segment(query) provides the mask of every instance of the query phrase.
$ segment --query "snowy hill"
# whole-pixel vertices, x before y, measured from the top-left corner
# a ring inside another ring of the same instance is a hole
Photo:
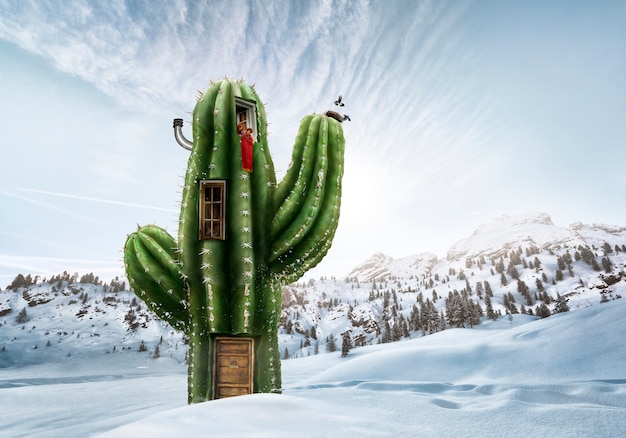
[[[112,361],[122,360],[121,356],[139,354],[149,357],[158,356],[170,357],[179,362],[183,361],[186,353],[182,334],[176,332],[149,312],[144,304],[130,291],[112,291],[108,286],[77,282],[68,275],[63,279],[0,291],[0,363],[0,369],[39,364],[63,363],[70,366],[86,358],[111,356]]]
[[[520,314],[485,322],[473,330],[452,329],[407,341],[359,348],[342,358],[339,352],[283,361],[284,394],[256,394],[186,406],[185,368],[170,368],[160,359],[147,366],[137,353],[135,363],[129,361],[115,371],[96,359],[69,377],[62,370],[36,367],[4,370],[0,375],[0,398],[11,401],[0,410],[0,436],[85,436],[122,437],[135,436],[168,437],[174,436],[299,437],[361,436],[366,437],[526,437],[531,436],[620,437],[626,428],[626,345],[624,341],[626,300],[616,300],[539,320]],[[40,373],[39,379],[25,378]],[[134,374],[141,367],[143,375]]]

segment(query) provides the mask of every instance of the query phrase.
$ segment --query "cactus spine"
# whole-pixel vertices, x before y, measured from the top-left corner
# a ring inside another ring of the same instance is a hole
[[[213,399],[212,368],[214,335],[252,336],[256,339],[254,373],[254,392],[275,392],[281,389],[280,360],[277,333],[281,304],[281,286],[295,281],[322,259],[330,247],[338,223],[343,169],[344,136],[340,122],[325,115],[308,115],[302,120],[294,145],[291,163],[282,181],[277,184],[272,160],[267,143],[267,124],[264,108],[253,88],[244,82],[225,79],[212,84],[198,100],[193,113],[193,143],[183,189],[177,242],[163,229],[153,225],[142,227],[128,237],[124,254],[127,275],[132,288],[158,316],[186,333],[189,339],[189,372],[188,385],[189,403]],[[199,240],[200,224],[200,180],[226,180],[225,240]],[[240,139],[236,131],[236,97],[256,102],[257,134],[253,151],[254,172],[242,171]]]

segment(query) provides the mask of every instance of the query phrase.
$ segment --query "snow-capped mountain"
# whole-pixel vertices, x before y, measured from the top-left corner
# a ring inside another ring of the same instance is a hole
[[[437,256],[432,253],[424,253],[410,256],[399,259],[394,258],[381,253],[376,253],[364,262],[353,269],[346,277],[354,279],[361,282],[366,282],[391,276],[398,277],[408,277],[419,271],[426,272],[436,264],[437,260]]]
[[[499,257],[514,248],[534,246],[540,250],[554,249],[567,246],[571,248],[580,246],[601,247],[605,242],[609,241],[620,246],[626,244],[626,227],[622,227],[598,224],[588,225],[576,223],[566,227],[555,226],[549,215],[542,213],[531,213],[526,215],[514,216],[503,216],[479,227],[470,236],[455,243],[448,251],[447,259],[451,261],[460,260],[465,257]]]

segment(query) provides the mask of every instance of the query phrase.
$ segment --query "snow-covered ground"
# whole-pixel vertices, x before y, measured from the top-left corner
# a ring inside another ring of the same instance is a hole
[[[108,437],[150,436],[307,437],[361,436],[384,437],[499,437],[506,436],[621,437],[626,429],[626,300],[619,299],[538,320],[526,315],[503,316],[494,322],[488,321],[473,329],[453,329],[406,341],[355,348],[343,359],[338,352],[283,361],[283,395],[257,394],[186,406],[186,369],[179,359],[164,357],[155,360],[144,354],[75,355],[71,370],[63,362],[0,369],[0,436],[75,437],[101,435]]]

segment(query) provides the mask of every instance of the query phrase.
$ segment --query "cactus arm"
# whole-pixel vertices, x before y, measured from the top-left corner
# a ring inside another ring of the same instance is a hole
[[[272,205],[272,214],[276,214],[279,209],[296,186],[302,167],[303,154],[305,150],[305,146],[309,138],[309,129],[311,122],[315,119],[314,115],[308,115],[302,119],[296,138],[293,150],[290,164],[285,175],[276,188]],[[274,230],[272,234],[278,234]],[[311,130],[311,135],[315,132]]]
[[[326,177],[328,169],[327,149],[328,133],[328,118],[321,118],[318,130],[319,134],[312,145],[306,145],[307,149],[312,151],[308,160],[312,160],[314,164],[307,166],[311,169],[308,173],[309,179],[303,183],[303,199],[298,199],[297,203],[291,203],[297,210],[297,215],[291,221],[288,226],[274,241],[270,262],[289,251],[303,238],[314,223],[320,211],[320,206],[324,201]]]
[[[126,273],[131,287],[144,301],[152,311],[175,328],[186,332],[188,328],[188,315],[184,298],[184,282],[180,275],[171,276],[172,270],[176,271],[178,267],[178,261],[172,257],[169,249],[174,242],[171,236],[164,246],[165,237],[161,236],[161,243],[144,232],[149,226],[129,235],[124,250]],[[163,234],[167,234],[163,229]]]
[[[149,225],[140,228],[141,233],[137,233],[137,237],[142,241],[142,243],[152,249],[151,252],[156,259],[158,259],[161,265],[168,268],[167,273],[169,278],[176,280],[177,287],[172,289],[174,297],[179,301],[186,300],[186,294],[182,282],[184,278],[181,265],[176,252],[177,248],[175,240],[170,236],[168,232],[162,228],[154,225]]]
[[[165,260],[167,257],[161,249],[152,241],[145,238],[140,231],[130,237],[131,241],[128,250],[129,271],[135,283],[146,282],[144,283],[154,282],[158,287],[147,287],[147,293],[154,291],[160,296],[164,294],[168,297],[163,296],[161,301],[156,306],[162,307],[166,310],[175,311],[180,305],[181,301],[177,296],[184,294],[184,283],[180,277],[171,277],[169,274],[169,262]],[[137,260],[132,259],[131,251],[134,251]]]
[[[311,177],[312,168],[307,164],[313,160],[315,149],[315,144],[317,137],[317,130],[320,120],[313,115],[309,115],[302,120],[294,146],[289,167],[285,175],[276,188],[272,203],[273,215],[271,233],[273,239],[282,233],[297,213],[299,204],[304,200],[306,184]]]
[[[274,259],[271,264],[271,270],[276,273],[286,283],[295,282],[305,272],[316,265],[326,254],[332,243],[332,239],[337,228],[340,209],[341,189],[341,184],[343,173],[343,156],[345,142],[339,122],[328,119],[328,169],[323,186],[326,193],[319,207],[319,213],[313,225],[307,228],[305,234],[297,243],[292,246],[291,250]]]
[[[277,276],[282,284],[289,284],[295,282],[299,279],[309,270],[316,266],[323,258],[326,255],[332,244],[332,240],[336,230],[336,226],[323,231],[318,239],[310,238],[303,240],[293,252],[287,256],[274,262],[271,266],[272,270],[278,272]],[[336,218],[328,218],[335,223],[339,216],[337,213]]]

